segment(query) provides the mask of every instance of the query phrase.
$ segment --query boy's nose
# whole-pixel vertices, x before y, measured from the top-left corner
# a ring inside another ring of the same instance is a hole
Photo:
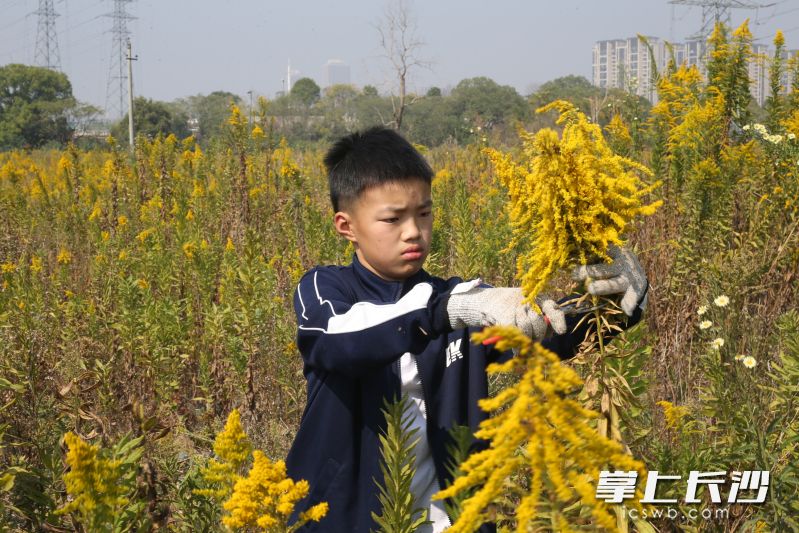
[[[419,225],[415,219],[411,217],[408,222],[404,225],[403,232],[403,239],[408,240],[418,239],[421,235],[421,229]]]

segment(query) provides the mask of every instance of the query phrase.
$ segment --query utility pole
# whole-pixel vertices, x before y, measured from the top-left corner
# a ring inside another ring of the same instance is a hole
[[[126,57],[128,65],[128,100],[129,144],[131,153],[134,153],[134,133],[133,110],[133,85],[132,62],[138,59],[138,56],[132,57],[131,43],[128,38],[127,45],[127,57]]]
[[[246,93],[249,95],[249,126],[252,127],[253,119],[253,92],[254,91],[250,90]]]
[[[39,0],[39,9],[33,13],[38,15],[37,38],[35,53],[35,61],[37,65],[53,70],[61,70],[60,57],[57,36],[55,26],[55,20],[59,15],[54,11],[54,0]]]

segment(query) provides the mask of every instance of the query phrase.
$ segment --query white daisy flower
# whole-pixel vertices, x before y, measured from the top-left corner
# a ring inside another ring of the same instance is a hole
[[[745,367],[750,368],[754,368],[757,364],[757,362],[755,358],[751,356],[747,356],[743,358],[742,362]]]
[[[712,322],[708,320],[704,320],[706,321],[702,321],[699,325],[699,327],[701,330],[705,330],[711,327],[712,326]]]
[[[746,357],[742,354],[738,354],[734,357],[735,361],[740,361],[744,359]]]
[[[722,338],[717,338],[710,342],[713,349],[718,350],[724,345],[724,339]]]
[[[697,310],[697,314],[700,316],[704,315],[708,310],[708,306],[706,305],[701,305]]]
[[[714,304],[719,307],[726,307],[729,303],[729,298],[725,295],[720,295],[714,299]]]

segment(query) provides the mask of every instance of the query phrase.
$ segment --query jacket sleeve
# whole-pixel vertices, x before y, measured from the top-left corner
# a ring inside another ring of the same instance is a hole
[[[420,353],[430,339],[450,330],[446,309],[449,292],[438,293],[431,283],[419,283],[395,303],[360,301],[355,302],[342,285],[335,272],[324,268],[315,268],[305,274],[299,283],[294,295],[294,306],[298,324],[297,345],[307,365],[328,371],[358,377],[369,371],[392,362],[406,352]]]

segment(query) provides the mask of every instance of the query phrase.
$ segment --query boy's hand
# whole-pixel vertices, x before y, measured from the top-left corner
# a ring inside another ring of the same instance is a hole
[[[622,294],[621,307],[627,316],[631,316],[639,305],[643,311],[646,305],[647,299],[648,281],[645,272],[634,253],[630,249],[613,246],[608,248],[608,253],[613,260],[610,264],[602,263],[577,267],[572,273],[572,278],[576,281],[583,281],[590,277],[592,280],[587,287],[588,292],[595,295],[605,295]]]
[[[492,325],[510,325],[518,327],[523,333],[532,338],[542,339],[546,336],[548,324],[558,335],[566,332],[565,316],[554,301],[545,297],[537,299],[537,303],[542,309],[544,316],[534,313],[529,305],[522,303],[524,297],[520,288],[494,288],[478,287],[465,292],[450,295],[447,305],[450,326],[454,329],[466,327],[480,327]]]

